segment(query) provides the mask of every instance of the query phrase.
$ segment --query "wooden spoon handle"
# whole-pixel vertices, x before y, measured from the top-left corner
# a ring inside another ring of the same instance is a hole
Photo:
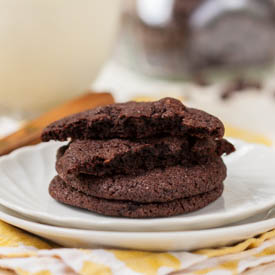
[[[112,95],[108,93],[94,93],[90,92],[72,100],[64,104],[59,106],[37,118],[25,124],[21,129],[10,135],[0,140],[0,156],[8,153],[16,149],[27,145],[36,144],[40,142],[40,137],[43,129],[49,124],[54,121],[69,115],[99,106],[110,104],[114,102]]]

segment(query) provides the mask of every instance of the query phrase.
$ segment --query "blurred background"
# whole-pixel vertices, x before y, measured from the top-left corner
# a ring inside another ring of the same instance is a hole
[[[173,96],[179,98],[187,105],[198,107],[219,116],[226,124],[227,130],[231,135],[244,138],[249,141],[260,142],[270,145],[275,143],[275,68],[274,64],[275,48],[275,0],[114,0],[110,1],[104,0],[49,0],[45,1],[27,0],[0,0],[0,137],[17,129],[25,122],[64,102],[89,90],[97,92],[109,90],[117,101],[157,99],[166,96]]]

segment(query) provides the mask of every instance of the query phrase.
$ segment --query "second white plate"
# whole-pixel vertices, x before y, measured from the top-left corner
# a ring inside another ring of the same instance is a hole
[[[40,224],[30,220],[26,219],[19,214],[0,206],[0,219],[8,223],[42,237],[50,240],[64,246],[81,248],[102,248],[107,247],[142,250],[157,251],[187,251],[206,248],[217,247],[234,244],[237,242],[242,241],[268,231],[275,228],[275,218],[272,218],[275,213],[262,213],[243,221],[239,224],[232,226],[205,230],[166,232],[120,232],[100,231],[77,229],[73,229]]]
[[[0,204],[36,221],[48,224],[65,227],[87,229],[111,231],[176,231],[202,229],[220,226],[236,222],[266,210],[275,205],[275,151],[265,146],[250,144],[235,140],[231,140],[237,148],[236,152],[224,159],[228,169],[228,176],[225,182],[225,190],[221,198],[203,209],[186,215],[166,218],[142,219],[113,218],[95,214],[94,213],[60,204],[51,198],[48,193],[48,186],[50,181],[56,173],[54,167],[56,151],[61,143],[53,142],[32,146],[17,150],[11,154],[0,159]]]

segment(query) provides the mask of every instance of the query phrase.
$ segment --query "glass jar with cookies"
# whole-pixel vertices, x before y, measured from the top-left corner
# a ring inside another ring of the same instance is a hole
[[[268,66],[273,63],[275,51],[275,2],[271,0],[229,0],[225,1],[215,0],[192,0],[188,1],[176,0],[138,0],[132,1],[126,0],[122,17],[123,21],[117,54],[118,58],[121,62],[149,75],[173,78],[181,78],[204,71],[209,71],[213,69],[218,72],[222,69],[234,71],[238,70],[247,72],[251,69]]]

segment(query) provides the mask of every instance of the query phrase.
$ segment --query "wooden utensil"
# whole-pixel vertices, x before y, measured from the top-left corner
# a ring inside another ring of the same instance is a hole
[[[27,123],[19,130],[12,134],[0,140],[0,156],[8,153],[16,149],[27,145],[36,144],[40,142],[40,138],[43,128],[52,122],[68,115],[86,110],[92,108],[99,106],[110,104],[114,102],[112,95],[108,93],[94,93],[90,92],[68,102],[62,105],[57,107],[50,111],[44,114],[38,118]]]

